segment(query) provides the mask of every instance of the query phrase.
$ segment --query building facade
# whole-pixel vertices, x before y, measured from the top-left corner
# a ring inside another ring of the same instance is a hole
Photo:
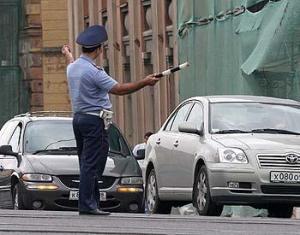
[[[0,26],[2,31],[7,33],[0,37],[2,50],[6,48],[0,55],[0,85],[5,91],[0,98],[2,110],[0,125],[10,117],[21,112],[32,111],[67,111],[71,109],[66,76],[66,60],[61,54],[61,46],[67,42],[71,47],[76,58],[80,55],[80,47],[75,42],[77,35],[89,25],[102,24],[107,28],[109,39],[105,45],[103,56],[96,62],[101,66],[114,78],[120,82],[129,82],[141,79],[148,74],[164,70],[177,64],[177,44],[175,28],[176,22],[176,0],[171,0],[62,0],[0,0],[1,21]],[[154,87],[148,87],[134,94],[120,97],[111,95],[115,114],[115,121],[125,134],[132,145],[142,141],[144,133],[148,131],[156,131],[165,120],[167,116],[178,103],[178,79],[177,74],[162,78],[161,82]]]
[[[72,47],[76,57],[80,55],[80,48],[74,42],[79,32],[89,25],[100,24],[105,25],[108,32],[109,41],[104,45],[104,52],[102,58],[98,61],[110,75],[120,82],[129,82],[141,79],[148,74],[161,71],[172,66],[177,63],[177,40],[174,32],[176,23],[176,1],[166,0],[114,0],[116,1],[102,0],[76,1],[68,0],[69,24],[69,43]],[[165,120],[167,116],[178,103],[178,77],[173,75],[168,77],[164,77],[160,83],[154,87],[148,87],[134,94],[122,97],[112,96],[116,122],[124,132],[131,143],[136,143],[142,141],[144,133],[148,131],[156,131]]]

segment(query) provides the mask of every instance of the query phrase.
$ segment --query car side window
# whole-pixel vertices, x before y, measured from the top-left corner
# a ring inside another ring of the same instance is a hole
[[[185,121],[186,116],[192,104],[193,103],[188,103],[184,104],[182,107],[181,106],[177,112],[171,127],[171,131],[173,131],[178,132],[178,128],[179,124],[180,124]]]
[[[173,115],[169,120],[164,130],[166,131],[170,131],[171,129],[171,127],[173,123],[175,117],[177,113],[174,113]]]
[[[9,121],[6,123],[5,123],[0,132],[0,146],[3,145],[7,145],[13,133],[19,122],[20,121],[13,120],[15,121]]]
[[[15,129],[15,130],[8,144],[12,146],[13,153],[14,152],[18,152],[19,150],[20,138],[21,134],[22,126],[20,123]]]
[[[203,122],[203,109],[201,104],[197,103],[195,103],[188,117],[187,122],[190,122],[196,124],[198,128],[200,128]]]
[[[120,152],[126,156],[130,155],[130,151],[128,146],[124,138],[118,129],[113,125],[112,124],[108,130],[108,137],[109,147],[111,151]]]

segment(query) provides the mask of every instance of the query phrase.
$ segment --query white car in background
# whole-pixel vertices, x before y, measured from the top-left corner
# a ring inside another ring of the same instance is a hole
[[[294,206],[300,206],[300,103],[292,100],[265,97],[247,96],[215,96],[213,97],[196,97],[188,99],[181,103],[169,117],[158,132],[150,137],[145,153],[146,203],[147,211],[151,213],[169,213],[173,205],[192,202],[200,215],[220,215],[224,205],[248,205],[258,208],[267,208],[270,217],[290,217]]]

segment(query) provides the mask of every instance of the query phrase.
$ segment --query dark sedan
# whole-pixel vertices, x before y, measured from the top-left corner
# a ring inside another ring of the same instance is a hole
[[[0,208],[31,209],[73,210],[77,209],[78,203],[79,169],[77,152],[72,127],[72,117],[65,117],[61,114],[45,113],[39,113],[35,114],[30,114],[20,115],[8,121],[2,128],[0,132]],[[133,156],[124,138],[116,126],[112,125],[109,129],[109,140],[110,148],[109,155],[103,177],[98,181],[100,189],[100,205],[102,209],[110,211],[125,212],[143,212],[143,183],[141,170],[137,162]]]

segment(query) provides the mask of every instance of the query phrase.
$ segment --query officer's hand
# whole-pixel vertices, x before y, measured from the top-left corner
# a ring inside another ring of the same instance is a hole
[[[70,63],[74,62],[74,60],[73,56],[71,52],[71,49],[69,45],[65,44],[65,46],[64,44],[61,50],[62,54],[66,56],[65,57],[67,58],[68,63]]]
[[[66,55],[66,56],[70,54],[71,54],[71,50],[69,45],[65,44],[65,46],[64,44],[61,50],[62,54]]]
[[[155,77],[155,74],[151,74],[144,78],[146,80],[146,84],[150,86],[154,86],[160,79]]]

